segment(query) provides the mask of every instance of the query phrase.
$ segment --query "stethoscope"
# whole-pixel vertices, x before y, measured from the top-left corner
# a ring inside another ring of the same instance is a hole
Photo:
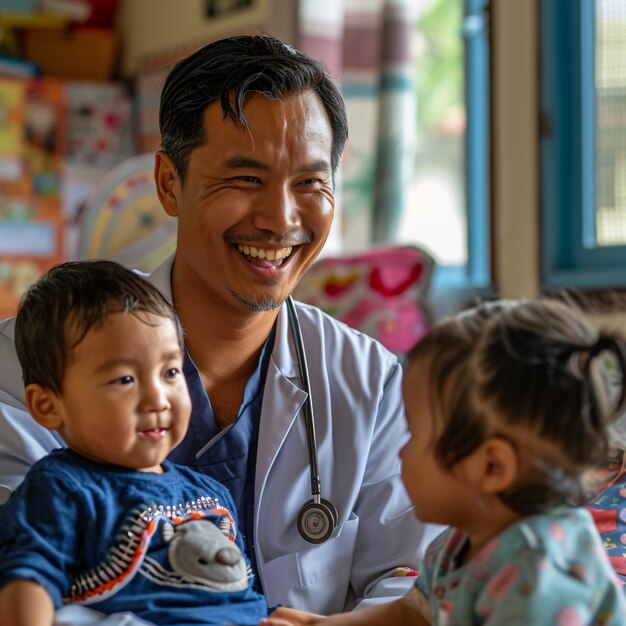
[[[291,296],[286,299],[289,326],[297,357],[302,385],[307,396],[303,406],[305,422],[311,481],[311,489],[312,499],[306,503],[300,510],[297,521],[297,525],[300,535],[308,542],[318,544],[325,542],[332,534],[338,523],[338,515],[337,510],[331,502],[321,498],[321,485],[318,464],[313,406],[307,362],[301,330],[294,302]]]

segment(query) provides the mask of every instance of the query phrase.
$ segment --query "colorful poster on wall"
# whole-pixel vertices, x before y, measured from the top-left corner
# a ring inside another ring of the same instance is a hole
[[[67,82],[66,87],[67,131],[68,138],[66,158],[69,165],[87,166],[101,169],[103,173],[135,153],[134,139],[132,129],[133,115],[131,98],[125,85],[116,83]]]
[[[64,229],[60,197],[61,179],[64,149],[63,88],[61,82],[45,80],[19,81],[0,79],[0,114],[8,124],[0,124],[0,207],[0,319],[14,314],[21,295],[36,278],[52,265],[63,260],[63,235]]]
[[[0,319],[14,314],[22,294],[41,274],[54,264],[62,261],[63,225],[58,196],[47,197],[30,194],[16,195],[7,195],[0,193]]]
[[[29,81],[25,94],[24,125],[23,129],[24,135],[26,174],[32,185],[33,193],[37,195],[58,196],[60,192],[63,157],[65,151],[64,96],[63,83],[58,81],[40,79]]]
[[[0,79],[0,182],[17,182],[23,175],[23,156],[24,152],[23,139],[24,107],[24,96],[27,84],[25,80]]]

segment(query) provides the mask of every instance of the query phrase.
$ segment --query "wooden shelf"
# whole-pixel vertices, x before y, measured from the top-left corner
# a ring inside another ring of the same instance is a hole
[[[47,12],[21,13],[19,12],[2,12],[0,15],[0,27],[7,28],[62,28],[67,24],[68,18],[62,14]]]

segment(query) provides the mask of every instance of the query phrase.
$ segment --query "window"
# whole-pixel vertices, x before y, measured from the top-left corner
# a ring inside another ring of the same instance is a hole
[[[548,287],[585,288],[626,286],[626,115],[626,0],[545,0],[540,3],[541,146],[542,280]]]
[[[414,176],[400,230],[405,241],[420,244],[436,258],[435,285],[439,287],[484,287],[490,284],[489,185],[489,98],[487,0],[421,0],[415,32],[417,101],[417,152]]]

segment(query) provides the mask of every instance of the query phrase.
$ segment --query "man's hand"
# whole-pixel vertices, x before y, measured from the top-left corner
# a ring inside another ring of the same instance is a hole
[[[289,608],[282,607],[273,612],[270,616],[260,622],[260,626],[307,626],[319,624],[326,626],[377,626],[391,624],[401,624],[405,626],[429,626],[431,622],[429,600],[416,588],[412,588],[407,594],[393,602],[371,606],[366,608],[350,612],[338,614],[326,617]]]
[[[261,620],[259,626],[303,626],[317,624],[323,621],[326,622],[328,618],[323,616],[294,609],[284,607],[280,607],[273,612],[268,618]]]

